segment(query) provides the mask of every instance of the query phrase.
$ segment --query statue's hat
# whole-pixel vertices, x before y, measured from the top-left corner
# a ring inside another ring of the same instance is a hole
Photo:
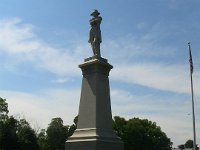
[[[99,11],[95,9],[91,14],[92,17],[94,14],[100,15],[99,14],[101,13],[97,12]]]

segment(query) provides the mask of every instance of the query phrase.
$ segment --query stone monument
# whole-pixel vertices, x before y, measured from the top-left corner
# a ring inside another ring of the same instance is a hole
[[[93,10],[95,11],[90,15],[94,17],[90,21],[91,28],[89,38],[89,43],[91,43],[92,48],[94,56],[91,57],[84,60],[84,63],[79,65],[82,71],[83,76],[80,102],[77,128],[72,136],[66,141],[65,150],[123,150],[124,148],[123,142],[121,140],[112,129],[112,121],[111,106],[110,97],[109,78],[108,80],[109,73],[113,66],[109,64],[107,60],[101,57],[100,53],[101,33],[100,29],[100,25],[102,18],[98,15],[100,14],[97,10]]]

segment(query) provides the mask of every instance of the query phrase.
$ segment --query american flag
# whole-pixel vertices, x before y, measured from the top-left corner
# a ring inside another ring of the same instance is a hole
[[[190,67],[190,71],[192,75],[193,72],[193,63],[192,56],[190,43],[188,43],[189,49],[189,57]]]

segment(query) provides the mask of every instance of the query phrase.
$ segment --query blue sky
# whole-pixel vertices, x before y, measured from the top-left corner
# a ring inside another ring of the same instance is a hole
[[[101,1],[79,0],[67,1],[69,0],[43,0],[39,1],[29,0],[2,0],[0,6],[0,92],[0,96],[7,99],[9,106],[10,114],[19,117],[24,117],[31,123],[34,128],[46,128],[52,117],[62,117],[66,124],[70,124],[78,112],[82,76],[78,65],[82,63],[84,59],[92,55],[92,51],[88,42],[89,24],[90,14],[93,9],[98,9],[101,13],[103,19],[101,27],[103,39],[101,46],[102,57],[106,58],[115,67],[111,70],[110,77],[111,96],[113,116],[118,115],[127,118],[135,117],[146,118],[156,122],[174,143],[174,146],[184,143],[187,139],[192,139],[192,125],[191,106],[190,81],[188,57],[188,49],[187,42],[191,42],[194,66],[194,87],[196,110],[197,141],[200,145],[200,139],[198,135],[200,134],[200,93],[199,89],[200,81],[200,66],[199,53],[200,46],[199,42],[200,36],[200,1],[194,0],[128,0],[124,1],[120,0]]]

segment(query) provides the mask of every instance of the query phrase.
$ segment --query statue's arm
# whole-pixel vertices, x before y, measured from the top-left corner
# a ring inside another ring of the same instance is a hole
[[[95,22],[95,18],[93,18],[90,20],[90,24],[94,23]]]
[[[97,22],[101,23],[102,19],[102,17],[97,17],[99,18],[93,18],[90,20],[90,24],[97,23]]]

